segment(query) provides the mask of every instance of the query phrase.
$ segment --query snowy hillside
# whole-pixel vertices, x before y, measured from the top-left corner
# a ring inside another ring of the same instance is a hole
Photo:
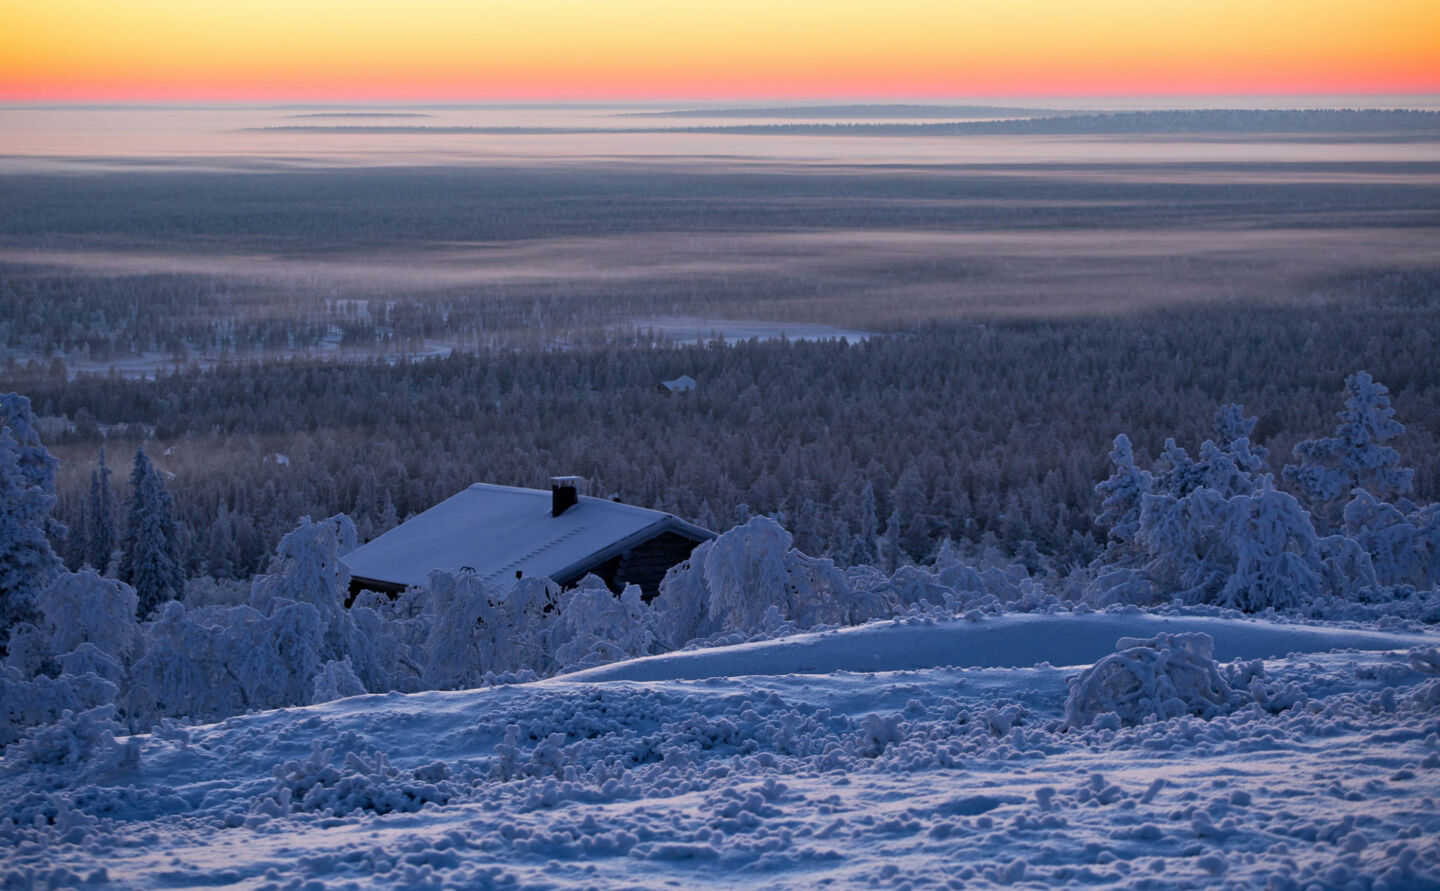
[[[5,887],[70,885],[300,887],[309,881],[402,887],[754,886],[758,887],[1123,884],[1140,887],[1440,888],[1440,717],[1440,635],[1305,626],[1210,615],[1156,615],[1134,610],[881,622],[853,629],[646,658],[518,686],[356,697],[117,740],[73,720],[7,754],[0,780]],[[1122,636],[1126,654],[1091,673],[1071,690],[1080,669],[1038,664],[1097,660]],[[1209,677],[1214,698],[1199,713],[1161,717],[1206,691],[1186,678]],[[1211,664],[1199,634],[1210,634],[1222,659],[1253,660]],[[1077,706],[1115,709],[1076,723]]]

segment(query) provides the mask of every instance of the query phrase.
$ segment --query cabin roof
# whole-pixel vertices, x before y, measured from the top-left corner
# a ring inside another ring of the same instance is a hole
[[[356,578],[412,586],[424,584],[430,571],[438,569],[454,571],[469,567],[491,584],[511,585],[520,571],[525,576],[547,576],[565,585],[583,576],[586,571],[630,548],[668,531],[699,541],[713,538],[715,534],[667,513],[588,496],[579,496],[576,504],[558,516],[552,516],[552,492],[477,483],[342,557]]]
[[[697,384],[695,380],[687,374],[683,374],[675,379],[662,381],[661,385],[672,392],[688,392],[693,391],[697,388]]]

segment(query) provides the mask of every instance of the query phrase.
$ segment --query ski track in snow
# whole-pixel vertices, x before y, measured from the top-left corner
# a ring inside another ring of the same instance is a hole
[[[17,769],[0,761],[0,847],[4,887],[70,886],[92,880],[122,887],[304,887],[308,884],[407,887],[905,887],[1126,885],[1131,887],[1440,888],[1440,680],[1410,662],[1405,651],[1439,636],[1129,612],[880,623],[858,629],[637,660],[531,684],[466,691],[376,695],[237,717],[210,726],[163,730],[141,738],[140,766],[107,775],[97,763]],[[1034,662],[1072,659],[1065,640],[1109,653],[1116,638],[1160,628],[1212,633],[1219,658],[1261,658],[1273,711],[1252,705],[1209,721],[1186,717],[1119,729],[1064,729],[1068,670]]]

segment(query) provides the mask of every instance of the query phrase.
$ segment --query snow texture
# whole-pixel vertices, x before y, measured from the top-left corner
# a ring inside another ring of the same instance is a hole
[[[124,737],[104,709],[77,712],[11,746],[0,763],[0,878],[7,886],[57,887],[104,881],[112,886],[620,887],[1021,886],[1424,888],[1439,884],[1440,638],[1190,614],[1185,631],[1154,633],[1161,616],[1119,609],[1096,615],[1141,632],[1071,688],[1066,671],[1045,664],[1083,616],[1044,613],[951,621],[969,636],[972,651],[1030,667],[872,669],[905,662],[928,622],[897,620],[830,674],[809,674],[803,638],[767,641],[777,660],[773,675],[718,674],[690,682],[686,659],[709,654],[715,667],[745,664],[722,648],[649,657],[653,680],[601,680],[603,669],[534,683],[463,691],[362,696]],[[1126,685],[1096,683],[1115,656],[1158,669],[1186,708],[1125,697]],[[1298,652],[1216,664],[1204,648],[1208,633],[1223,660],[1249,640],[1253,653]],[[1101,693],[1085,700],[1107,709],[1088,721],[1072,720],[1077,694],[1089,684]],[[1306,646],[1265,634],[1311,635]],[[1128,702],[1137,721],[1120,720]]]

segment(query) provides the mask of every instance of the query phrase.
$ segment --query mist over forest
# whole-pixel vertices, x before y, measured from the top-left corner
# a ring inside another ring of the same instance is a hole
[[[143,443],[172,478],[189,573],[242,578],[262,569],[275,542],[299,517],[348,512],[368,538],[476,481],[535,486],[554,473],[582,473],[602,491],[721,529],[756,511],[782,519],[805,551],[849,560],[862,485],[873,487],[880,522],[903,507],[908,559],[925,561],[947,537],[1059,568],[1089,561],[1106,540],[1091,518],[1110,438],[1124,429],[1152,457],[1170,434],[1199,443],[1217,406],[1238,401],[1261,418],[1255,438],[1283,458],[1295,441],[1327,429],[1342,380],[1361,367],[1388,385],[1406,422],[1419,493],[1436,495],[1435,304],[1440,297],[1440,163],[1390,160],[1390,148],[1354,142],[1354,133],[1422,132],[1431,111],[1046,113],[993,126],[1307,134],[1328,145],[1332,160],[1260,161],[1261,151],[1186,163],[1138,140],[1133,160],[1046,162],[877,162],[860,152],[848,163],[687,156],[392,166],[318,164],[220,173],[197,161],[135,169],[0,173],[0,382],[31,397],[62,460],[58,517],[75,526],[100,445],[116,456]],[[676,318],[723,337],[729,325],[821,324],[877,335],[860,342],[677,343],[649,322]],[[844,106],[829,116],[914,117],[927,106]],[[670,401],[652,392],[657,381],[685,373],[700,383],[691,397]],[[785,109],[695,109],[703,117],[786,116]],[[413,115],[394,108],[315,110],[300,116]]]

